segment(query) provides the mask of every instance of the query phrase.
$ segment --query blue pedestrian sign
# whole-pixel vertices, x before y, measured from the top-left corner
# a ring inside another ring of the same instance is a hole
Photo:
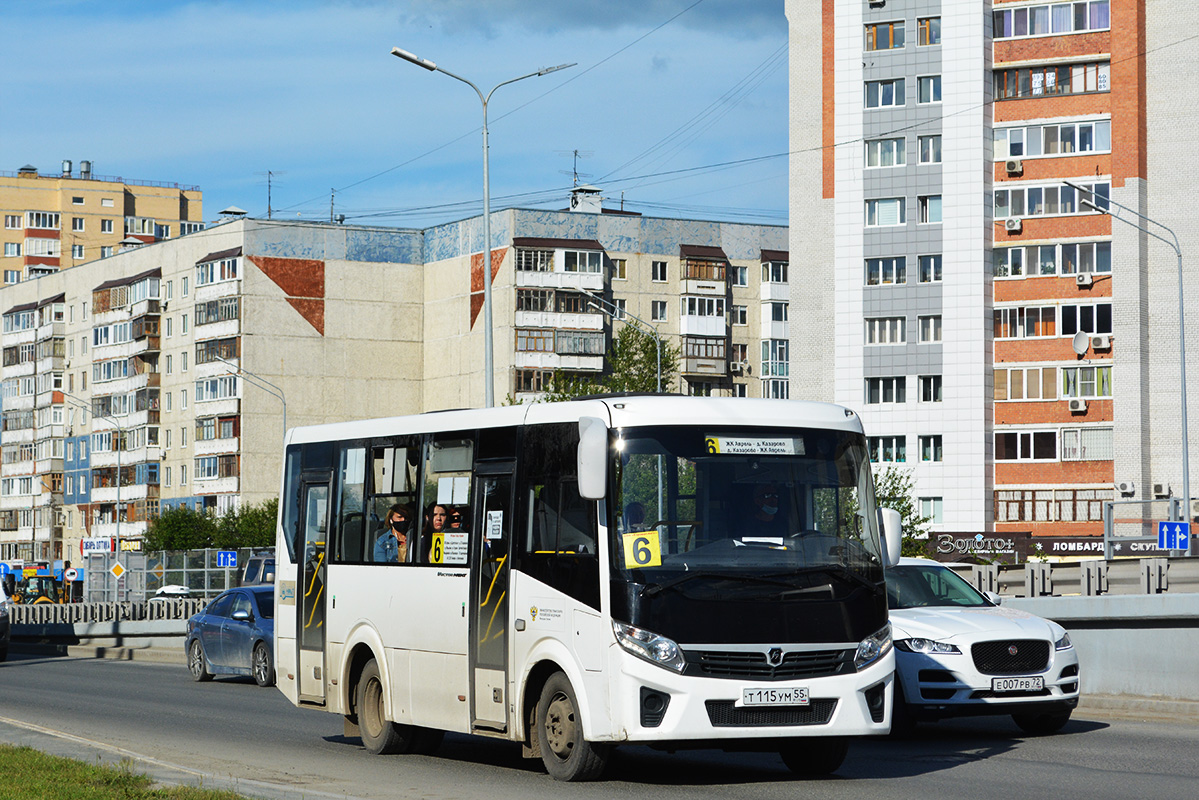
[[[218,551],[217,562],[217,567],[236,568],[237,566],[237,551]]]
[[[1158,526],[1158,549],[1165,550],[1188,550],[1190,527],[1189,523],[1176,521],[1159,521]]]

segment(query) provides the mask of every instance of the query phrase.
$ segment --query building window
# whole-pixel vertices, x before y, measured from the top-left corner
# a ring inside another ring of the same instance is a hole
[[[761,374],[762,378],[784,378],[789,376],[789,339],[768,339],[761,342],[762,355]]]
[[[906,463],[906,436],[880,436],[878,437],[868,437],[868,444],[870,459],[873,463]]]
[[[762,385],[763,397],[773,399],[789,399],[789,381],[785,379],[768,379],[762,381]]]
[[[189,278],[185,276],[181,280],[181,289],[182,297],[187,297],[189,293]]]
[[[612,278],[615,280],[627,280],[627,260],[622,258],[618,259],[612,259]]]
[[[996,100],[1017,99],[1110,91],[1110,61],[1057,65],[1001,70],[994,71],[994,94]]]
[[[919,334],[921,343],[936,343],[942,341],[942,315],[919,316]]]
[[[1057,396],[1057,367],[1006,367],[993,370],[993,396],[995,401],[1018,400],[1055,400]]]
[[[926,375],[919,376],[920,402],[924,403],[935,402],[942,402],[942,375]]]
[[[906,257],[871,258],[865,261],[866,285],[872,286],[879,285],[893,285],[906,283]]]
[[[865,213],[866,219],[865,223],[867,227],[895,226],[906,224],[906,204],[904,198],[885,198],[865,201]]]
[[[84,218],[76,217],[72,217],[72,231],[81,232],[85,230],[85,222]]]
[[[902,376],[890,377],[870,378],[866,379],[866,404],[897,404],[906,402],[906,377]]]
[[[769,308],[769,319],[773,322],[786,322],[788,319],[788,302],[775,301],[763,305]],[[764,307],[763,311],[768,310]]]
[[[1004,278],[1032,277],[1059,274],[1065,275],[1083,273],[1111,273],[1111,242],[1086,242],[1055,245],[1035,245],[1007,248],[995,248],[993,256],[993,273],[995,277]]]
[[[941,142],[942,136],[938,135],[918,136],[920,164],[925,164],[942,163]]]
[[[667,262],[663,261],[652,261],[651,266],[651,280],[654,282],[667,282]]]
[[[739,363],[748,363],[748,345],[744,343],[733,343],[730,347],[730,360]]]
[[[100,246],[100,254],[101,258],[105,258],[110,257],[114,254],[114,250],[113,246]]]
[[[875,81],[868,81],[865,85],[865,105],[866,109],[893,107],[900,107],[905,105],[905,79],[900,78],[891,80]]]
[[[941,76],[926,76],[918,78],[918,104],[941,103]]]
[[[886,318],[871,318],[865,320],[866,328],[866,345],[901,344],[906,341],[906,320],[902,317],[890,317]]]
[[[724,298],[683,296],[681,300],[681,315],[687,317],[724,317]]]
[[[612,303],[614,307],[613,317],[618,320],[624,320],[626,317],[626,299],[614,299]]]
[[[1016,431],[1012,432],[995,432],[995,461],[1019,460],[1023,461],[1042,460],[1057,460],[1057,431]]]
[[[1079,331],[1094,334],[1112,333],[1112,306],[1109,302],[1100,304],[1074,305],[1061,305],[1061,336],[1072,336]]]
[[[15,229],[22,229],[23,227],[21,214],[5,214],[5,228],[10,230]]]
[[[590,273],[597,274],[602,271],[602,253],[598,251],[584,251],[566,250],[564,254],[564,271],[569,272]]]
[[[29,228],[51,230],[58,230],[60,226],[60,214],[51,212],[26,211],[25,216],[25,227]]]
[[[185,335],[188,333],[189,325],[188,313],[183,313],[181,319],[181,334]]]
[[[1061,367],[1062,383],[1061,397],[1066,398],[1108,398],[1112,397],[1111,372],[1111,367],[1090,367]]]
[[[4,246],[4,257],[19,257],[21,254],[21,243],[6,242]]]
[[[1077,429],[1062,429],[1061,434],[1061,461],[1105,461],[1114,459],[1114,428],[1079,428]]]
[[[906,162],[905,151],[905,139],[901,137],[866,142],[866,168],[905,166]]]
[[[747,397],[747,384],[741,383],[734,383],[732,386],[732,397],[738,397],[742,398]]]
[[[196,280],[197,286],[201,286],[238,279],[240,257],[233,257],[202,263],[196,264]],[[157,237],[161,239],[169,238],[169,236]]]
[[[943,447],[942,442],[944,438],[940,435],[924,435],[919,437],[920,451],[920,460],[923,462],[939,462],[943,461]]]
[[[731,271],[733,286],[742,287],[748,286],[748,266],[732,266]]]
[[[21,272],[18,270],[4,270],[4,283],[7,285],[19,283],[21,279]]]
[[[920,224],[933,224],[942,222],[942,199],[940,195],[933,196],[921,196],[918,198],[919,220]]]
[[[1111,120],[1092,121],[994,129],[994,158],[998,161],[1014,158],[1024,158],[1057,155],[1075,155],[1088,152],[1101,153],[1111,151]]]
[[[537,393],[547,391],[552,379],[553,374],[552,370],[518,369],[515,373],[515,392],[520,393]]]
[[[919,257],[919,282],[923,283],[936,282],[942,282],[942,255],[925,255]]]
[[[747,306],[743,305],[731,305],[731,313],[732,325],[737,326],[747,326]]]
[[[667,305],[666,301],[655,301],[651,301],[651,321],[659,322],[666,320],[667,309]]]
[[[561,355],[603,356],[605,347],[605,335],[603,331],[557,330],[554,337],[554,352]]]
[[[72,244],[72,259],[81,260],[85,258],[85,252],[84,245],[76,244]]]
[[[1051,306],[1043,307],[1010,307],[993,310],[993,338],[998,339],[1026,338],[1056,335],[1056,319],[1055,308]]]
[[[724,359],[726,354],[726,343],[723,337],[691,337],[683,337],[683,357],[688,358],[707,358]]]
[[[993,11],[993,38],[997,39],[1075,33],[1110,29],[1110,11],[1109,0],[1076,0],[1071,2]]]
[[[710,381],[692,381],[688,380],[688,394],[692,396],[697,396],[708,397],[712,396],[713,390],[713,383]]]
[[[106,234],[113,234],[113,219],[103,219],[100,221],[101,229],[101,233]]]
[[[943,520],[942,517],[942,497],[921,497],[919,499],[921,516],[927,519],[932,524],[941,524]]]
[[[917,23],[918,38],[917,43],[918,46],[926,46],[937,45],[941,43],[940,21],[940,17],[929,17],[927,18],[918,18]]]
[[[872,51],[896,49],[903,49],[905,42],[905,28],[904,21],[867,24],[865,28],[865,51]]]
[[[788,274],[789,262],[764,262],[762,266],[762,281],[768,283],[788,283]]]
[[[516,270],[534,272],[553,272],[553,250],[516,249]]]

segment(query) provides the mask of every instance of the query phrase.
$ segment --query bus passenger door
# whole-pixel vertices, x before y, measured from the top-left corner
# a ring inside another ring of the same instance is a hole
[[[507,669],[509,560],[513,502],[512,497],[513,482],[511,465],[499,470],[480,465],[475,475],[475,525],[472,529],[473,544],[471,640],[473,705],[472,726],[504,731],[508,727]]]
[[[325,682],[324,677],[326,573],[325,555],[330,513],[330,495],[329,478],[327,474],[317,480],[304,476],[302,491],[302,528],[304,532],[302,558],[298,628],[298,652],[299,694],[301,702],[324,704],[325,700]]]

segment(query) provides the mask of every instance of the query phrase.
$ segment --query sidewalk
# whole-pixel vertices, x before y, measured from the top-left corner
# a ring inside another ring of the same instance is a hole
[[[1130,695],[1119,695],[1083,694],[1075,714],[1080,716],[1093,714],[1097,716],[1144,721],[1166,719],[1181,722],[1199,723],[1199,701],[1159,697],[1149,697]]]
[[[102,658],[186,666],[187,660],[182,640],[175,646],[107,646],[85,645],[62,645],[35,643],[11,642],[10,652],[34,655],[55,656],[74,658]]]

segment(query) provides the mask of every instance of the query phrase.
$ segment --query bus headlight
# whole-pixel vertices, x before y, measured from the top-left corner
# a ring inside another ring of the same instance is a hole
[[[889,622],[883,627],[860,642],[854,657],[855,668],[860,670],[877,660],[889,652],[892,646],[891,627]]]
[[[646,630],[613,620],[613,629],[617,640],[622,647],[631,653],[654,664],[680,672],[684,669],[685,661],[681,650],[673,640]]]

